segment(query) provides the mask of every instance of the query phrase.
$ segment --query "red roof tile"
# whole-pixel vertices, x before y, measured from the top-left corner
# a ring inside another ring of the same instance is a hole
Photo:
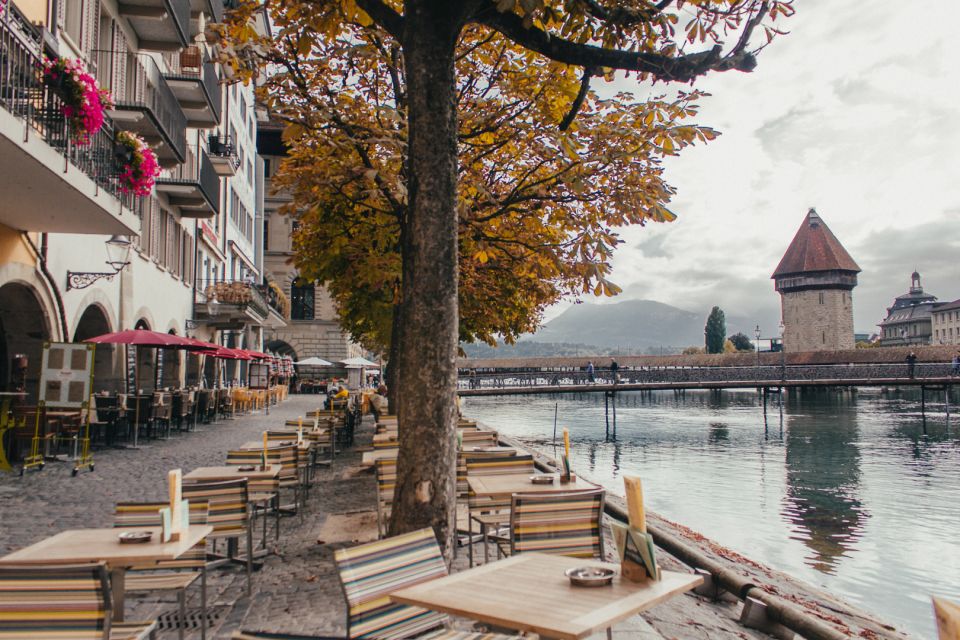
[[[838,270],[860,272],[861,270],[813,208],[808,213],[772,276],[774,278],[787,275],[803,273]]]

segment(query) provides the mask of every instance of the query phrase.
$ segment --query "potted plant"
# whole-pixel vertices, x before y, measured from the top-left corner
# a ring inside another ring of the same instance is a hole
[[[100,88],[95,78],[90,74],[82,60],[73,58],[48,58],[44,60],[43,73],[44,83],[62,99],[61,111],[67,120],[75,143],[79,145],[89,145],[92,137],[102,128],[105,118],[105,111],[114,106],[110,92]]]
[[[155,154],[141,137],[131,132],[121,131],[116,134],[115,141],[115,156],[118,160],[118,165],[120,172],[119,179],[121,190],[125,193],[132,193],[138,196],[146,196],[151,193],[156,179],[160,172],[160,168]]]

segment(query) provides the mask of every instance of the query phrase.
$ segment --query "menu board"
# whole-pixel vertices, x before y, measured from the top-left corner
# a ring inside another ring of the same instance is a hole
[[[138,348],[132,345],[126,345],[126,393],[131,394],[137,393],[134,387],[137,379],[137,352]]]
[[[264,363],[255,363],[251,362],[248,366],[249,379],[248,384],[251,389],[268,389],[270,385],[270,368],[268,364]]]
[[[41,360],[40,399],[43,404],[53,407],[76,408],[87,408],[92,389],[92,375],[94,362],[95,344],[89,343],[45,343]]]

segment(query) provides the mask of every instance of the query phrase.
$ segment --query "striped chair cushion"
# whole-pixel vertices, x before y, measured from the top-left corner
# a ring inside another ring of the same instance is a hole
[[[335,558],[348,607],[348,638],[408,638],[445,624],[446,615],[416,607],[391,603],[388,595],[395,590],[444,576],[448,572],[431,528],[417,531],[335,552]]]
[[[121,528],[151,527],[162,526],[159,510],[170,505],[169,503],[159,502],[122,502],[115,505],[114,527]],[[173,569],[177,568],[192,569],[199,569],[205,567],[206,557],[206,541],[203,540],[175,560],[168,560],[142,565],[136,565],[130,568],[136,570],[141,569]],[[209,506],[206,500],[190,500],[190,509],[189,520],[191,525],[207,525]]]
[[[183,496],[192,502],[196,500],[204,500],[209,502],[208,524],[214,528],[213,533],[208,537],[212,539],[238,537],[247,533],[249,523],[248,510],[248,481],[244,479],[219,482],[211,482],[183,483]]]
[[[559,494],[513,494],[512,499],[510,524],[511,534],[511,553],[535,551],[568,556],[603,559],[604,555],[601,527],[604,499],[604,489],[577,491]]]
[[[494,446],[498,445],[499,441],[497,432],[493,431],[483,431],[464,429],[459,432],[461,442],[466,446]]]
[[[392,504],[396,485],[397,473],[397,457],[389,457],[376,459],[376,473],[378,497],[381,503],[388,506]]]
[[[46,640],[102,640],[108,636],[110,603],[108,576],[105,564],[81,565],[53,565],[30,567],[0,566],[0,638],[7,640],[21,640],[35,638]]]

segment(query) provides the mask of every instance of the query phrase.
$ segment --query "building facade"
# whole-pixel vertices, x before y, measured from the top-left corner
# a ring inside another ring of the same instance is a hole
[[[292,259],[294,255],[291,236],[298,224],[295,216],[280,215],[281,208],[292,201],[290,194],[273,188],[272,177],[287,153],[282,138],[283,125],[272,121],[262,121],[259,128],[258,147],[264,162],[265,185],[263,233],[264,239],[264,262],[267,278],[284,292],[290,302],[290,319],[286,326],[270,329],[265,338],[265,345],[278,353],[293,356],[295,361],[311,357],[319,357],[336,364],[348,358],[362,356],[363,349],[341,330],[334,302],[324,287],[301,277]],[[335,367],[297,371],[301,378],[346,377],[346,368]]]
[[[5,61],[0,77],[0,214],[0,387],[9,385],[14,355],[27,356],[27,391],[35,390],[44,341],[78,341],[114,330],[141,328],[195,337],[232,346],[261,349],[263,328],[284,325],[282,301],[263,284],[259,200],[262,173],[256,149],[256,126],[251,87],[221,85],[222,71],[215,62],[205,26],[223,19],[224,0],[141,0],[134,4],[103,0],[10,0],[0,5],[0,43]],[[114,106],[106,111],[104,126],[85,143],[78,141],[64,112],[64,97],[40,72],[44,60],[57,58],[82,60],[101,88],[111,91]],[[116,135],[123,130],[139,134],[155,153],[162,170],[150,195],[136,196],[122,189]],[[162,387],[197,382],[203,372],[196,370],[198,359],[167,350],[162,354]],[[125,373],[121,348],[99,346],[95,374],[97,389],[119,389]],[[129,252],[122,262],[107,257],[108,249],[129,240]],[[145,349],[137,367],[155,371],[152,350]]]
[[[852,349],[854,342],[852,289],[856,286],[860,268],[829,229],[815,210],[811,208],[772,276],[776,290],[780,293],[783,328],[783,350],[793,352]]]
[[[933,330],[933,344],[960,344],[960,299],[950,302],[934,304],[931,310],[931,318]]]
[[[911,274],[911,286],[907,292],[895,298],[893,305],[887,309],[887,317],[879,324],[881,346],[925,345],[933,342],[932,312],[938,297],[925,293],[922,286],[920,274],[916,271]]]

